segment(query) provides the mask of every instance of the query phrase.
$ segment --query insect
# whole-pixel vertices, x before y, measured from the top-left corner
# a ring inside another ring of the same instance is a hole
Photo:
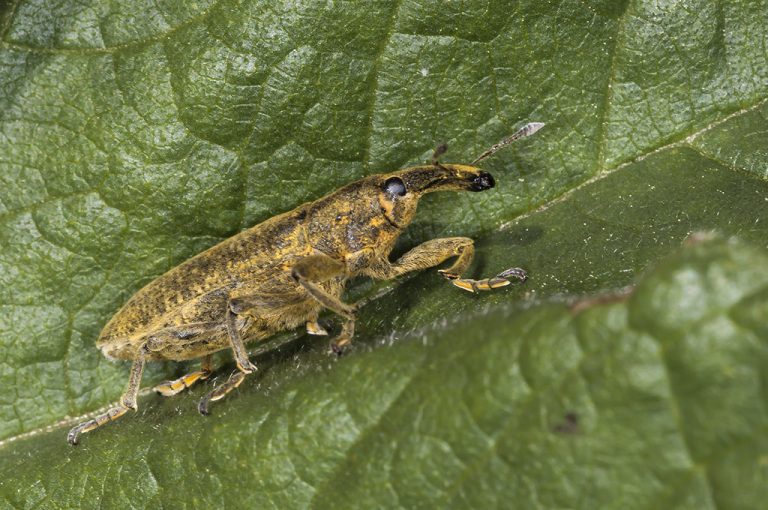
[[[468,165],[439,163],[439,158],[447,149],[444,144],[435,150],[430,164],[365,177],[317,200],[267,220],[232,237],[177,266],[139,290],[105,326],[96,343],[107,358],[133,360],[127,387],[117,405],[69,430],[68,441],[75,446],[81,433],[92,431],[137,408],[137,395],[146,361],[201,359],[201,369],[154,387],[163,396],[174,395],[213,374],[212,353],[231,348],[238,369],[224,383],[211,391],[199,403],[200,414],[208,415],[210,403],[222,399],[256,369],[248,357],[244,342],[263,340],[279,332],[304,325],[310,335],[328,334],[318,322],[318,314],[326,308],[344,318],[340,333],[330,344],[331,351],[339,355],[353,339],[356,307],[341,300],[346,281],[357,274],[378,279],[391,279],[405,273],[433,267],[455,257],[452,266],[437,271],[456,287],[472,292],[507,286],[512,278],[524,281],[527,275],[521,268],[508,269],[491,278],[476,280],[461,277],[472,261],[474,250],[472,238],[460,237],[434,239],[420,244],[392,262],[388,258],[400,234],[413,221],[420,197],[434,191],[484,191],[495,187],[493,176],[473,166],[514,141],[537,132],[545,124],[533,122],[488,149]]]

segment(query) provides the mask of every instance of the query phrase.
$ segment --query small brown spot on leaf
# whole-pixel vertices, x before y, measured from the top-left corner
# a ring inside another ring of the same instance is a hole
[[[557,433],[562,434],[568,435],[577,433],[579,431],[578,420],[578,416],[575,412],[571,411],[564,415],[563,420],[561,423],[553,427],[553,431]]]

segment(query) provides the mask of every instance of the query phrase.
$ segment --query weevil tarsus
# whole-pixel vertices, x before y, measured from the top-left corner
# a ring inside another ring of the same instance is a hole
[[[207,379],[213,374],[213,366],[212,355],[205,355],[201,361],[201,369],[197,371],[186,374],[178,379],[166,381],[159,384],[154,387],[154,391],[161,395],[166,397],[173,396],[190,387],[196,383]]]
[[[500,273],[494,277],[478,280],[457,278],[455,279],[450,279],[452,284],[464,290],[474,293],[481,291],[487,291],[507,286],[513,282],[510,278],[514,278],[522,283],[527,280],[527,274],[522,268],[510,268]]]
[[[209,407],[210,403],[220,400],[230,392],[242,384],[247,374],[244,372],[239,370],[232,373],[228,380],[223,384],[212,391],[207,395],[201,399],[198,405],[198,410],[200,414],[207,416],[210,414]]]

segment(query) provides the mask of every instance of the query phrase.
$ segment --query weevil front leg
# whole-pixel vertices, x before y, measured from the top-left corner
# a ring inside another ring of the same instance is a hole
[[[78,438],[81,433],[89,432],[117,419],[125,414],[130,410],[137,410],[137,396],[146,359],[147,351],[146,345],[143,345],[138,351],[131,368],[127,387],[120,400],[118,405],[99,415],[72,428],[69,432],[67,438],[69,443],[73,445],[78,445]]]
[[[325,307],[345,318],[341,333],[330,343],[330,348],[333,353],[341,355],[345,347],[350,344],[354,335],[355,317],[355,306],[344,303],[340,298],[330,294],[322,288],[320,284],[333,278],[344,275],[346,271],[345,264],[324,254],[306,256],[296,262],[291,269],[291,275],[310,295]]]
[[[514,278],[524,282],[527,277],[525,271],[519,268],[510,268],[493,277],[479,280],[461,278],[461,274],[465,272],[471,264],[474,254],[474,243],[472,239],[463,237],[433,239],[417,246],[406,253],[395,262],[383,261],[378,264],[373,264],[366,270],[366,274],[375,278],[386,279],[391,279],[408,272],[425,269],[436,266],[450,258],[456,257],[456,261],[447,269],[438,270],[439,273],[457,287],[472,292],[483,290],[490,290],[511,284],[510,278]]]
[[[201,369],[197,371],[187,374],[177,379],[163,382],[153,388],[154,390],[161,395],[168,397],[176,395],[185,389],[189,388],[197,382],[208,379],[213,372],[213,366],[212,355],[207,355],[202,358],[201,363]]]

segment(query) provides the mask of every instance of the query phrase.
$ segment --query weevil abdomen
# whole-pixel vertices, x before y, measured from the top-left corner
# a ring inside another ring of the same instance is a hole
[[[155,329],[162,328],[165,323],[221,321],[227,298],[234,289],[249,281],[256,281],[258,286],[275,289],[278,294],[284,286],[296,287],[282,268],[285,259],[307,251],[306,237],[300,224],[290,220],[289,215],[297,215],[302,212],[298,210],[269,219],[207,250],[165,273],[140,290],[115,314],[102,331],[96,345],[103,349],[112,342],[124,343],[132,338],[137,348],[139,340]]]

